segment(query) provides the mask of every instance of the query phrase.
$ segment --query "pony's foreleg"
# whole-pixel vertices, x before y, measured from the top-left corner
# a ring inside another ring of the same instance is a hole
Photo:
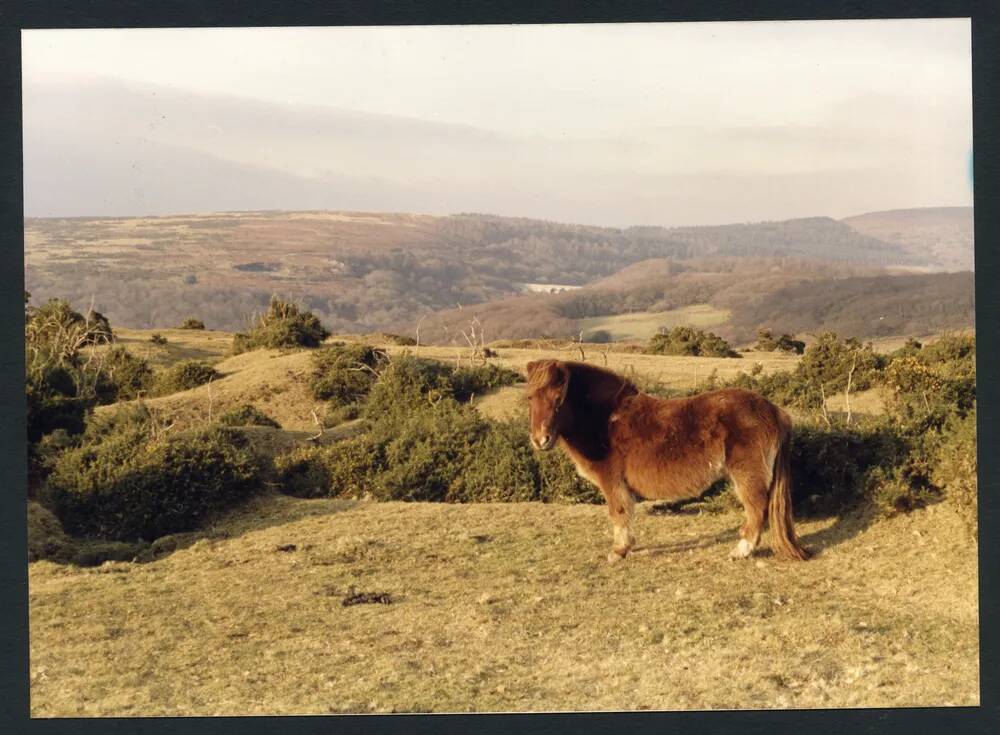
[[[612,526],[613,538],[612,550],[607,557],[609,563],[615,563],[625,558],[633,547],[636,541],[633,529],[635,499],[625,482],[618,482],[609,493],[605,493],[608,503],[608,510]]]

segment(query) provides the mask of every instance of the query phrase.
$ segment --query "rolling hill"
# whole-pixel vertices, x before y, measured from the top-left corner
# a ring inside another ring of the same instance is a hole
[[[974,232],[973,211],[972,207],[941,207],[937,208],[908,209],[869,213],[840,220],[859,232],[874,238],[899,245],[914,257],[930,261],[935,270],[955,271],[972,270],[974,266]]]
[[[528,284],[544,291],[544,284],[581,286],[616,276],[623,269],[652,259],[670,261],[686,280],[712,282],[721,266],[731,276],[755,258],[765,258],[775,278],[788,269],[801,270],[799,261],[821,257],[842,264],[837,275],[856,274],[889,265],[915,266],[925,262],[900,246],[881,242],[828,218],[702,228],[606,228],[476,214],[436,217],[427,215],[316,211],[290,212],[261,211],[134,218],[32,218],[25,222],[26,282],[37,300],[64,296],[80,309],[93,304],[116,323],[136,327],[166,327],[194,314],[214,328],[236,330],[276,292],[301,300],[335,331],[364,332],[411,325],[418,317],[445,309],[517,297]],[[565,314],[568,320],[601,314]],[[562,334],[576,331],[568,324],[557,327]]]

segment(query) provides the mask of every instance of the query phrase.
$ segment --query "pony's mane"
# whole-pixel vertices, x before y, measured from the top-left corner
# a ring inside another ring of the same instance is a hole
[[[552,367],[556,367],[568,377],[568,387],[567,400],[607,406],[616,405],[621,398],[638,393],[638,389],[633,382],[610,370],[584,363],[572,361],[540,360],[530,365],[527,377],[527,391],[529,395],[550,386],[552,378]]]

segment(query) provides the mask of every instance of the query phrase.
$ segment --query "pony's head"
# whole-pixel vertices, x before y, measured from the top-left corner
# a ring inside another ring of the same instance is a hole
[[[527,364],[527,396],[529,401],[531,441],[537,449],[547,450],[553,447],[560,436],[562,427],[570,420],[566,399],[570,377],[570,370],[565,363],[554,360],[539,360]]]

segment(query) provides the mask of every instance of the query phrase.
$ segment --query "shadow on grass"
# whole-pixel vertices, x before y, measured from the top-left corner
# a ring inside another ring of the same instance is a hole
[[[163,536],[151,542],[126,542],[65,536],[66,546],[60,553],[45,557],[51,562],[81,567],[94,567],[109,561],[145,563],[158,561],[202,541],[212,542],[238,538],[245,534],[310,518],[326,516],[351,510],[359,501],[348,499],[328,498],[312,500],[305,500],[284,495],[272,490],[265,490],[236,507],[205,520],[200,529]],[[276,553],[283,551],[276,548]]]
[[[684,540],[673,543],[650,546],[636,546],[631,553],[638,556],[656,556],[674,554],[736,542],[738,537],[735,529],[712,534],[707,534],[697,538]]]
[[[815,557],[858,536],[879,519],[880,513],[867,503],[840,514],[820,513],[804,513],[796,519],[799,523],[835,519],[833,523],[821,529],[798,535],[799,542]],[[738,511],[739,523],[726,531],[653,547],[637,547],[632,553],[652,555],[679,553],[719,545],[739,542],[738,529],[743,520],[742,511]],[[704,513],[704,503],[696,499],[650,507],[648,513],[653,516],[698,516]],[[769,543],[770,530],[768,526],[758,547],[754,552],[754,558],[773,558],[774,554]]]

